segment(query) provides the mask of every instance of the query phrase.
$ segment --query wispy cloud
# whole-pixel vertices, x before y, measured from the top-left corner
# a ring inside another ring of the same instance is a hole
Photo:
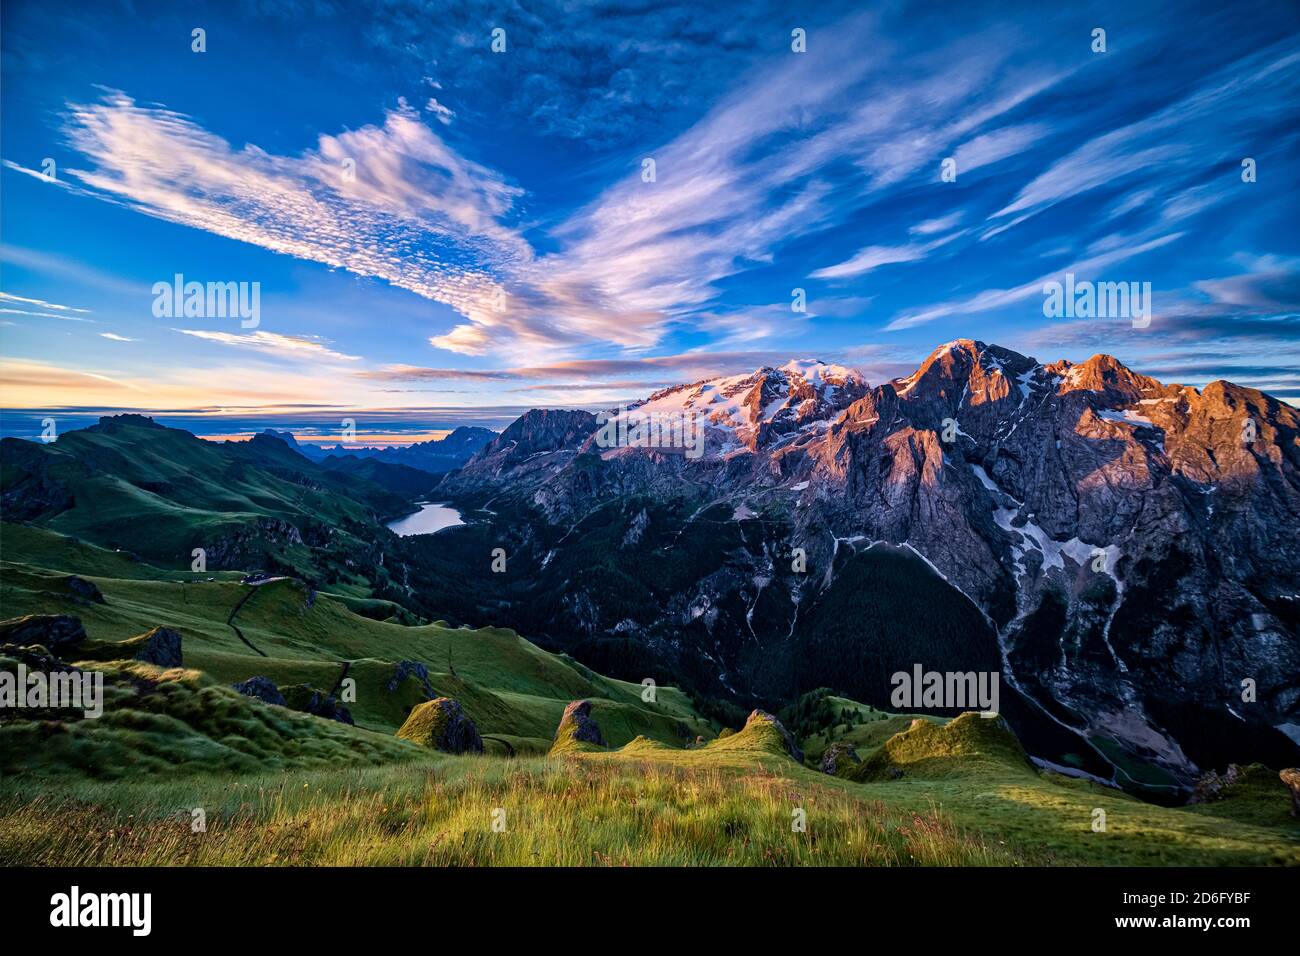
[[[360,361],[358,356],[344,354],[331,349],[319,339],[311,337],[286,335],[260,330],[244,333],[234,333],[187,329],[174,329],[175,332],[229,346],[254,350],[279,357],[300,360],[326,360],[344,362]]]
[[[1093,137],[1025,185],[1016,197],[992,217],[997,218],[1035,213],[1106,184],[1112,185],[1136,174],[1159,168],[1164,189],[1171,197],[1198,184],[1195,178],[1217,163],[1236,171],[1241,134],[1254,125],[1267,125],[1279,100],[1293,102],[1300,93],[1300,53],[1281,43],[1218,71],[1190,94],[1148,116]]]
[[[521,191],[504,177],[457,154],[404,104],[389,113],[381,125],[320,137],[316,148],[298,156],[274,156],[252,145],[237,149],[182,114],[159,107],[140,106],[124,93],[109,93],[98,103],[70,105],[65,130],[71,144],[95,165],[90,170],[67,169],[65,175],[93,193],[143,213],[300,258],[379,279],[472,315],[491,306],[499,287],[494,274],[531,257],[531,249],[502,221]]]
[[[0,308],[0,313],[21,315],[46,318],[52,318],[67,321],[90,323],[94,323],[95,320],[67,314],[41,312],[22,309],[8,308]]]
[[[0,291],[0,300],[19,303],[30,306],[34,306],[44,310],[56,310],[62,312],[71,312],[88,314],[90,310],[46,301],[41,299],[24,297]]]
[[[378,320],[442,355],[369,371],[371,382],[486,391],[499,382],[537,392],[717,375],[705,356],[770,354],[779,363],[805,343],[860,343],[884,326],[910,350],[942,318],[944,334],[976,334],[1004,320],[1024,336],[1043,282],[1148,256],[1141,266],[1179,276],[1178,326],[1187,337],[1227,320],[1244,341],[1294,303],[1294,243],[1273,242],[1273,265],[1223,265],[1232,246],[1268,249],[1280,208],[1276,183],[1294,180],[1294,102],[1300,99],[1300,48],[1238,18],[1202,11],[1215,45],[1183,42],[1142,7],[1110,19],[1113,53],[1094,57],[1073,15],[978,10],[956,22],[904,1],[861,10],[837,1],[806,12],[807,53],[791,51],[785,13],[761,4],[744,11],[620,3],[593,8],[557,0],[499,10],[476,0],[451,5],[393,0],[352,31],[384,54],[388,72],[357,65],[358,95],[305,146],[252,112],[215,110],[177,83],[164,106],[112,91],[87,104],[86,84],[58,90],[68,151],[51,186],[14,176],[17,191],[69,190],[162,220],[388,284],[421,299],[348,281],[351,291],[392,309],[337,309],[333,327],[302,321],[247,335],[180,329],[201,361],[235,347],[282,359],[362,366],[370,345],[358,328]],[[0,253],[26,270],[119,292],[75,261],[5,246]],[[10,315],[88,320],[68,308],[7,295]],[[270,256],[239,257],[268,273],[222,277],[254,280],[313,272]],[[1252,194],[1237,181],[1237,163],[1248,150],[1268,176]],[[510,53],[488,53],[486,22],[508,29]],[[810,311],[792,314],[787,295],[806,287]],[[959,181],[940,182],[940,161],[955,158]],[[343,7],[324,2],[316,14],[339,25]],[[21,336],[47,334],[38,322],[23,322]],[[655,161],[654,181],[641,179],[645,159]],[[671,350],[660,367],[647,356]]]
[[[886,246],[874,245],[863,249],[844,262],[817,270],[811,273],[812,278],[836,279],[860,276],[885,265],[919,261],[926,258],[935,250],[959,238],[963,233],[955,233],[924,243],[910,243],[899,246]]]
[[[671,372],[675,380],[687,380],[752,370],[765,365],[785,363],[790,356],[787,350],[747,350],[723,352],[702,351],[660,356],[570,360],[547,365],[523,366],[493,369],[472,369],[394,365],[354,373],[361,379],[393,382],[502,381],[602,379],[618,375],[628,376],[637,374],[659,376]]]
[[[904,313],[885,326],[886,331],[905,329],[929,323],[944,317],[985,312],[1043,295],[1043,285],[1050,281],[1058,281],[1069,271],[1083,278],[1094,277],[1098,270],[1160,248],[1180,238],[1184,234],[1180,232],[1162,235],[1145,241],[1131,241],[1120,244],[1108,251],[1077,262],[1064,268],[1055,269],[1021,285],[1003,289],[987,289],[968,297],[951,300]]]

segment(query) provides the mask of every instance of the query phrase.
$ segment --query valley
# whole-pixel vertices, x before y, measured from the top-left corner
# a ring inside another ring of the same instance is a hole
[[[730,392],[705,425],[700,457],[595,444],[595,417],[585,412],[531,411],[445,475],[372,458],[312,460],[278,434],[216,444],[129,414],[43,444],[7,439],[0,446],[0,668],[92,669],[106,677],[102,718],[58,710],[0,712],[0,858],[40,864],[548,864],[1127,865],[1300,863],[1300,832],[1278,771],[1297,762],[1284,726],[1295,719],[1295,633],[1285,573],[1264,587],[1249,569],[1250,554],[1285,553],[1295,499],[1296,414],[1245,395],[1259,419],[1250,470],[1217,445],[1211,474],[1193,443],[1197,396],[1150,399],[1140,422],[1115,411],[1169,391],[1102,362],[1049,372],[998,348],[958,343],[937,351],[914,376],[878,387],[814,362],[661,393],[654,404]],[[1108,484],[1103,508],[1087,471],[1063,514],[1014,468],[1050,468],[1055,443],[1120,443],[1089,469],[1124,459],[1130,484]],[[927,672],[1001,678],[995,717],[918,696],[899,707],[896,675]],[[1255,674],[1262,713],[1224,702],[1242,673]],[[1186,644],[1213,624],[1217,686]],[[1217,516],[1184,510],[1198,505],[1192,474],[1215,485]],[[1219,622],[1248,605],[1256,638]],[[206,841],[177,821],[203,808]],[[1213,544],[1231,539],[1243,547],[1229,568]],[[1193,589],[1210,566],[1223,574],[1216,592]],[[1159,529],[1180,512],[1187,523],[1166,541]],[[945,446],[942,419],[961,423]]]

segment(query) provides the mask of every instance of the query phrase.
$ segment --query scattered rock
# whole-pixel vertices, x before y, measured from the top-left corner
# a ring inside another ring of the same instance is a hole
[[[894,780],[900,779],[904,776],[904,772],[901,768],[894,766],[889,767],[887,772],[889,779]]]
[[[794,737],[775,716],[763,710],[755,709],[748,716],[745,727],[747,729],[757,721],[762,721],[770,724],[778,731],[784,743],[784,747],[789,756],[799,763],[803,763],[803,753]]]
[[[446,753],[461,754],[468,752],[481,753],[484,749],[483,742],[472,719],[466,714],[458,701],[447,697],[439,697],[414,706],[402,726],[395,735]]]
[[[338,704],[332,696],[323,691],[304,684],[286,685],[281,690],[287,707],[320,717],[352,725],[354,721],[348,709]]]
[[[64,584],[73,595],[75,600],[81,603],[93,603],[102,604],[106,603],[102,594],[95,584],[80,577],[73,575],[65,579]]]
[[[1204,773],[1195,782],[1192,793],[1188,799],[1188,804],[1204,804],[1214,802],[1223,799],[1226,795],[1225,791],[1238,782],[1242,771],[1238,764],[1229,764],[1222,776],[1213,770]]]
[[[268,704],[286,706],[286,701],[284,696],[273,681],[267,677],[258,675],[231,686],[240,693],[260,700]]]
[[[1289,787],[1291,794],[1291,816],[1300,818],[1300,768],[1286,768],[1279,773],[1279,778]]]
[[[57,673],[82,673],[81,669],[70,665],[55,657],[39,646],[22,646],[15,644],[0,644],[0,654],[10,658],[25,665],[29,671],[40,671],[48,674]]]
[[[22,646],[40,645],[57,655],[81,644],[86,638],[86,632],[79,618],[66,615],[27,615],[0,622],[0,643],[9,643]]]
[[[831,744],[823,754],[820,766],[821,772],[831,775],[835,775],[849,764],[855,764],[860,763],[860,758],[855,749],[849,743],[839,741]]]
[[[409,677],[415,677],[422,685],[427,695],[431,699],[437,696],[429,678],[428,668],[421,662],[409,660],[402,660],[395,663],[393,675],[386,684],[386,690],[391,693],[395,692],[400,684]]]
[[[599,746],[607,746],[599,726],[591,715],[592,705],[588,699],[570,702],[566,707],[556,733],[555,742],[558,743],[565,738],[575,741],[595,744]]]
[[[157,627],[138,638],[134,639],[129,643],[139,643],[139,648],[132,659],[165,668],[182,667],[182,639],[179,633],[167,627]]]

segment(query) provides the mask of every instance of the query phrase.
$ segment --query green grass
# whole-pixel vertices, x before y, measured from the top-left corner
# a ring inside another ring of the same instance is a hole
[[[95,719],[64,711],[9,715],[0,725],[0,777],[32,777],[63,781],[82,779],[116,780],[230,773],[400,762],[420,757],[420,749],[398,739],[255,701],[223,686],[205,686],[200,674],[180,669],[166,670],[140,663],[97,665],[105,674],[103,715]],[[17,661],[0,655],[0,670],[14,673]]]
[[[838,696],[830,696],[826,699],[836,712],[846,710],[854,714],[861,723],[842,723],[804,738],[803,745],[807,763],[814,767],[818,766],[822,756],[831,743],[844,742],[854,747],[860,758],[866,759],[895,734],[908,730],[914,719],[921,719],[940,724],[946,719],[929,715],[898,714],[882,711],[862,703]]]
[[[252,589],[234,579],[181,583],[182,575],[58,538],[49,532],[5,524],[4,562],[0,564],[0,604],[6,617],[27,614],[70,614],[81,618],[90,639],[79,657],[101,661],[134,654],[128,642],[158,625],[174,628],[182,635],[184,664],[199,687],[227,686],[261,674],[283,685],[304,684],[328,690],[335,687],[349,661],[348,677],[355,681],[355,698],[343,700],[360,728],[391,736],[425,695],[424,688],[411,677],[390,692],[387,688],[399,660],[419,661],[427,667],[434,694],[458,699],[481,733],[503,736],[524,753],[548,750],[565,705],[576,698],[591,699],[608,740],[618,747],[641,733],[674,745],[698,735],[713,737],[716,728],[695,713],[686,695],[672,687],[659,687],[653,704],[641,700],[642,686],[605,678],[563,656],[547,653],[506,628],[465,629],[436,624],[409,626],[356,614],[346,600],[310,591],[294,580],[275,581]],[[76,555],[73,565],[104,594],[105,604],[77,602],[66,586],[67,574],[43,564]],[[236,624],[262,657],[241,640],[226,622],[238,604]],[[132,571],[129,579],[93,574],[91,570]]]
[[[828,698],[835,711],[857,715],[804,741],[811,763],[833,739],[851,742],[863,758],[842,777],[827,777],[788,758],[776,729],[760,722],[723,736],[676,689],[659,687],[655,703],[641,700],[642,686],[603,677],[562,655],[551,655],[506,629],[403,624],[355,613],[349,601],[281,580],[252,590],[231,579],[180,584],[180,575],[41,531],[5,525],[0,590],[3,614],[75,614],[90,635],[84,653],[109,681],[104,717],[84,720],[63,713],[5,715],[0,724],[0,861],[8,864],[215,865],[317,864],[1002,865],[1300,865],[1300,823],[1287,816],[1288,794],[1273,771],[1253,767],[1223,801],[1185,809],[1154,806],[1110,788],[1035,770],[1002,722],[968,715],[949,721],[888,714],[844,698]],[[427,692],[415,677],[386,688],[400,659],[425,663],[433,693],[458,699],[481,733],[506,739],[521,756],[506,760],[502,744],[486,740],[486,755],[453,758],[396,738],[394,733]],[[242,697],[228,685],[260,673],[283,685],[335,688],[348,663],[355,728]],[[161,624],[182,633],[184,668],[167,671],[115,658],[115,647]],[[566,748],[546,757],[566,703],[587,698],[610,748]],[[98,585],[106,604],[78,603],[65,585],[69,568]],[[245,596],[235,622],[265,658],[240,641],[226,621]],[[190,809],[205,808],[207,832],[190,832]],[[807,811],[807,832],[790,828],[796,809]],[[1097,808],[1106,810],[1107,831],[1092,830]],[[497,808],[505,810],[506,831],[491,828]]]
[[[333,473],[294,453],[276,439],[258,438],[248,442],[206,442],[182,430],[160,427],[139,416],[120,416],[90,427],[66,432],[50,445],[5,438],[0,444],[0,485],[21,513],[47,530],[89,541],[112,553],[117,549],[143,556],[162,568],[189,568],[193,548],[217,549],[260,519],[291,524],[305,535],[312,529],[329,529],[315,548],[293,543],[282,526],[274,536],[247,535],[241,546],[249,561],[262,565],[292,567],[305,575],[344,578],[344,558],[367,552],[367,542],[386,517],[409,510],[407,499],[363,478]],[[40,493],[29,499],[27,491],[34,488],[45,489],[61,500],[57,508],[46,507]]]
[[[218,779],[203,777],[161,784],[79,785],[57,795],[18,787],[0,797],[0,859],[9,865],[106,865],[705,865],[1013,865],[1030,862],[1009,849],[960,832],[939,813],[906,814],[811,780],[794,781],[762,770],[736,774],[717,769],[672,766],[649,761],[623,763],[443,756],[429,767],[391,767]],[[192,810],[204,808],[206,831],[192,832]],[[791,827],[796,809],[807,812],[806,831]]]
[[[1170,809],[1145,804],[1122,793],[1036,771],[993,755],[973,773],[860,784],[818,774],[784,757],[770,734],[744,732],[686,751],[639,737],[620,750],[542,758],[456,757],[428,753],[403,764],[255,774],[196,774],[110,783],[75,779],[53,790],[38,778],[7,775],[0,787],[0,861],[13,865],[654,865],[1300,865],[1300,833],[1214,815],[1211,808]],[[189,812],[198,806],[207,814],[207,832],[191,833]],[[1107,832],[1092,832],[1093,809],[1106,810]],[[801,808],[807,815],[807,832],[792,830],[793,813]],[[493,811],[504,810],[505,832],[493,831]],[[971,756],[953,751],[945,759],[959,763]]]

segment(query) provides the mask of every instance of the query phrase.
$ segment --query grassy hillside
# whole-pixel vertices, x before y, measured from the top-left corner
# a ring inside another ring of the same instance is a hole
[[[190,568],[193,548],[205,548],[209,567],[230,569],[283,568],[325,580],[363,582],[355,557],[368,552],[384,518],[409,511],[409,500],[360,476],[339,475],[307,460],[276,438],[262,434],[247,442],[208,442],[181,430],[162,427],[142,416],[126,415],[102,419],[97,426],[65,432],[55,443],[45,444],[12,439],[0,440],[0,487],[7,519],[25,521],[108,548],[132,553],[164,568]]]
[[[330,455],[319,462],[322,468],[353,479],[359,479],[372,483],[409,499],[429,494],[439,480],[437,476],[410,466],[380,461],[373,458],[361,458],[354,455]]]
[[[294,579],[275,580],[258,586],[241,584],[233,575],[216,582],[167,571],[37,529],[0,525],[0,604],[6,617],[28,614],[71,614],[83,621],[89,640],[80,651],[83,658],[110,659],[113,645],[163,625],[182,636],[184,663],[194,687],[226,686],[261,675],[280,685],[306,684],[328,692],[345,676],[355,682],[355,699],[345,702],[360,729],[391,735],[429,691],[412,676],[389,688],[400,660],[424,664],[433,695],[458,698],[485,734],[505,736],[518,750],[545,752],[565,706],[572,699],[591,698],[610,741],[622,745],[640,733],[676,745],[700,735],[712,736],[716,729],[696,714],[686,696],[674,688],[658,688],[655,703],[642,702],[642,686],[605,678],[565,657],[547,653],[508,630],[451,628],[440,624],[409,626],[359,615],[349,608],[350,600],[313,591]],[[97,586],[105,603],[80,601],[67,585],[69,574],[44,565],[56,560]],[[90,573],[95,570],[132,574],[130,578]]]
[[[88,720],[66,711],[0,714],[0,861],[7,864],[942,865],[1300,864],[1300,824],[1286,814],[1287,796],[1274,771],[1252,767],[1222,801],[1195,807],[1161,808],[1093,783],[1036,770],[1003,722],[967,714],[952,720],[891,714],[843,697],[817,693],[789,716],[807,751],[806,764],[791,760],[781,733],[762,719],[732,731],[701,718],[684,693],[664,686],[646,703],[640,685],[609,679],[501,628],[452,628],[440,623],[404,625],[380,603],[313,590],[295,579],[243,585],[237,576],[178,573],[36,527],[0,525],[0,605],[4,615],[71,614],[83,621],[89,639],[64,659],[103,671],[108,684],[104,717]],[[487,739],[485,755],[449,756],[394,737],[412,707],[433,695],[456,698]],[[245,697],[228,685],[258,675],[327,692],[354,680],[353,726]],[[123,659],[129,641],[159,625],[182,635],[182,667],[169,669]],[[608,746],[551,747],[562,712],[575,699],[588,699]],[[862,760],[834,778],[813,769],[824,747],[841,740],[855,746]],[[70,571],[99,589],[102,604],[69,583]],[[425,668],[395,681],[403,660]],[[0,655],[0,669],[15,669],[17,650]],[[202,808],[206,830],[191,827],[193,809]]]
[[[31,777],[7,776],[0,788],[0,860],[22,864],[213,865],[981,865],[1300,865],[1300,842],[1295,825],[1268,826],[1235,818],[1226,803],[1198,809],[1155,808],[1120,793],[1034,771],[1020,758],[991,754],[968,774],[958,772],[864,784],[818,774],[789,760],[771,737],[742,731],[688,751],[638,737],[623,747],[544,758],[454,757],[429,753],[387,766],[260,774],[169,776],[146,782],[71,782],[54,792]],[[928,759],[959,763],[969,755],[942,748]],[[192,833],[191,811],[203,807],[207,831]],[[1091,829],[1098,808],[1106,811],[1107,831]]]

